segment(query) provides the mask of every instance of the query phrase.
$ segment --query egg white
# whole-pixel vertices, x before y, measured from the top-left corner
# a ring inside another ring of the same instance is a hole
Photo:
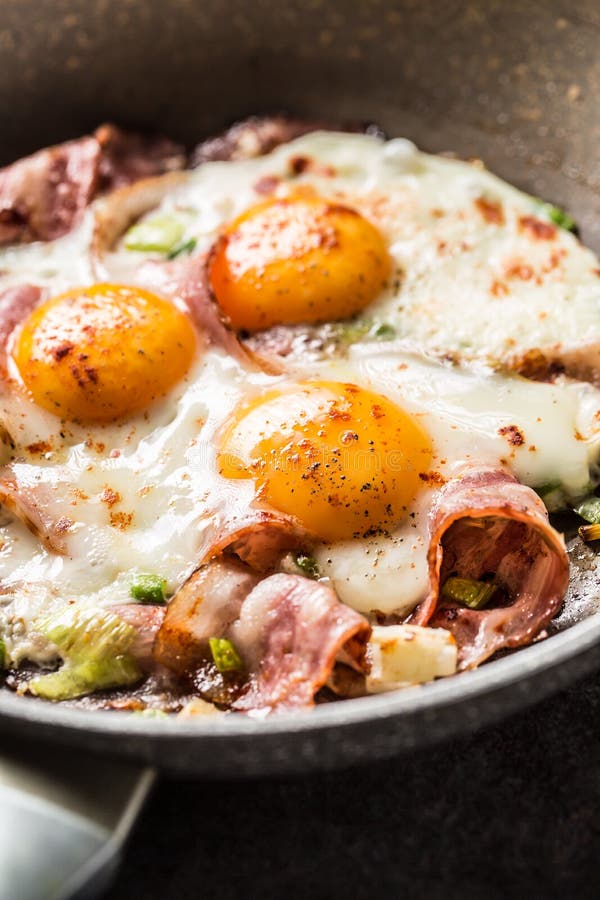
[[[293,352],[282,377],[254,373],[216,348],[206,352],[165,400],[129,421],[92,428],[65,423],[37,407],[20,391],[5,391],[0,400],[0,416],[16,447],[4,447],[4,460],[16,458],[22,476],[43,484],[51,516],[71,518],[64,555],[54,554],[9,513],[0,523],[0,629],[11,661],[49,662],[53,654],[35,624],[66,602],[97,606],[128,602],[132,578],[139,572],[158,573],[174,591],[196,565],[203,535],[217,509],[228,503],[248,504],[255,494],[251,481],[228,482],[217,474],[215,459],[219,431],[238,404],[279,383],[309,379],[349,381],[383,394],[414,415],[432,438],[435,470],[447,477],[468,461],[506,465],[524,482],[534,487],[558,483],[566,500],[583,495],[598,479],[600,393],[590,385],[566,382],[544,384],[495,373],[484,366],[451,366],[422,352],[407,352],[406,343],[437,354],[458,346],[465,361],[480,358],[493,361],[521,349],[597,338],[600,291],[596,258],[571,235],[560,231],[553,242],[533,241],[519,229],[518,217],[536,213],[535,201],[474,165],[422,154],[408,141],[387,142],[363,135],[316,133],[279,148],[267,157],[247,161],[207,164],[192,173],[162,201],[159,212],[176,214],[185,225],[184,241],[195,238],[197,254],[207,251],[224,225],[261,199],[255,188],[263,176],[279,176],[281,193],[306,184],[323,196],[350,203],[375,223],[386,237],[398,275],[357,321],[389,323],[405,344],[360,343],[333,356],[309,359]],[[323,574],[331,579],[342,601],[362,612],[406,615],[427,592],[427,513],[435,487],[425,484],[407,516],[390,535],[316,546],[315,555]],[[42,285],[50,296],[97,279],[90,246],[99,201],[72,234],[53,242],[0,250],[1,286],[29,282]],[[116,247],[102,262],[111,279],[127,283],[146,255]],[[510,280],[508,293],[498,298],[489,291],[494,279],[506,280],[507,265],[524,258],[541,279]],[[482,196],[503,203],[505,225],[485,224],[473,201]],[[290,159],[304,155],[322,166],[292,178]],[[499,430],[514,425],[524,437],[521,446],[512,446]],[[108,488],[121,498],[111,507],[101,497]],[[558,263],[549,269],[549,252],[562,251]],[[40,442],[49,446],[42,452],[27,449]],[[328,165],[336,174],[319,174]]]

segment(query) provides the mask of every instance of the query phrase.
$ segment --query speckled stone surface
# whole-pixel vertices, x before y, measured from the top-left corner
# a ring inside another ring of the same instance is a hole
[[[0,9],[0,163],[39,146],[82,133],[106,118],[137,127],[159,129],[188,141],[250,113],[283,110],[310,117],[321,116],[332,121],[376,120],[393,135],[404,134],[432,151],[453,150],[464,156],[478,156],[505,178],[576,212],[586,239],[600,249],[600,108],[597,101],[600,78],[600,5],[597,0],[526,2],[522,0],[285,0],[11,0],[1,0]]]
[[[600,891],[600,674],[495,727],[413,755],[335,773],[272,780],[160,782],[133,834],[124,862],[110,895],[111,900],[129,900],[133,897],[167,900],[260,898],[266,900],[358,900],[374,898],[489,900],[504,898],[598,898]]]

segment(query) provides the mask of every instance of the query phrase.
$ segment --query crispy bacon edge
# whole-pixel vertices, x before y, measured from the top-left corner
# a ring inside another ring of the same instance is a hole
[[[491,467],[470,467],[446,483],[437,496],[430,513],[429,594],[417,608],[411,620],[415,624],[447,628],[455,636],[459,650],[459,669],[474,668],[499,650],[527,645],[539,635],[559,610],[569,582],[569,564],[563,538],[551,525],[544,505],[532,489],[520,483],[507,470]],[[463,607],[441,598],[441,586],[451,570],[464,577],[479,578],[489,572],[488,565],[511,599],[510,605],[478,610]],[[493,526],[489,529],[478,527],[484,519]],[[460,544],[460,553],[454,558],[453,547]]]
[[[171,599],[154,644],[154,661],[181,676],[202,673],[195,683],[211,683],[211,676],[203,675],[210,666],[209,637],[231,638],[244,659],[244,672],[236,678],[233,690],[220,693],[232,709],[242,712],[302,709],[313,705],[315,694],[327,683],[339,655],[359,672],[366,671],[366,647],[371,628],[366,619],[340,602],[331,587],[300,575],[280,573],[268,574],[288,548],[301,546],[307,539],[290,520],[282,520],[275,514],[259,512],[217,534],[203,564],[192,575]]]

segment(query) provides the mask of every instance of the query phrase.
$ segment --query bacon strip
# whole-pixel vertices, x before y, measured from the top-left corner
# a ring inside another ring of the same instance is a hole
[[[448,628],[459,645],[459,669],[473,668],[499,650],[529,644],[558,612],[568,585],[569,566],[563,539],[550,525],[545,507],[533,490],[521,484],[508,472],[501,468],[482,467],[466,469],[442,488],[430,513],[429,595],[417,609],[412,619],[415,624]],[[440,598],[441,586],[451,574],[478,580],[492,574],[495,582],[509,599],[509,605],[480,610],[471,610]]]
[[[233,704],[235,709],[246,711],[260,709],[290,710],[310,707],[318,690],[327,682],[339,653],[344,649],[364,671],[366,644],[370,635],[370,627],[365,619],[353,610],[340,603],[332,589],[324,583],[316,582],[301,576],[279,573],[264,579],[250,593],[242,606],[240,617],[230,630],[233,641],[244,659],[250,673],[246,690]]]
[[[326,128],[327,124],[317,121],[309,121],[282,116],[271,117],[251,117],[233,125],[223,133],[205,140],[196,146],[191,156],[191,166],[195,167],[210,161],[243,160],[267,154],[280,145],[313,131]]]
[[[165,618],[166,607],[150,604],[130,603],[112,606],[109,611],[112,612],[128,624],[136,629],[137,635],[133,644],[129,651],[140,665],[144,671],[151,671],[154,667],[153,648],[157,634]]]
[[[6,371],[6,351],[8,339],[18,324],[25,319],[41,299],[42,293],[41,288],[28,284],[24,284],[8,288],[0,292],[0,372]]]
[[[181,172],[172,172],[166,175],[141,179],[133,184],[122,186],[105,198],[95,211],[94,230],[91,247],[92,261],[96,276],[101,279],[111,278],[112,273],[106,262],[106,257],[132,223],[160,204],[164,196],[181,184],[186,176]]]
[[[197,570],[176,593],[169,603],[163,624],[158,632],[154,648],[154,660],[182,675],[208,656],[208,641],[210,637],[223,635],[239,615],[244,598],[259,581],[259,576],[241,563],[230,560],[215,560]]]
[[[43,150],[16,162],[0,171],[0,245],[18,241],[52,240],[68,232],[79,219],[84,209],[91,201],[98,187],[101,150],[97,141],[90,136]]]
[[[181,147],[163,138],[146,138],[124,132],[111,125],[103,125],[94,134],[39,151],[0,170],[0,245],[18,241],[53,240],[67,233],[78,223],[84,210],[99,192],[110,190],[139,179],[183,167],[185,160]]]
[[[182,169],[186,166],[186,155],[183,146],[163,136],[147,136],[125,131],[112,124],[102,124],[94,133],[94,137],[98,143],[102,152],[100,163],[100,190],[110,191],[143,179]]]
[[[57,499],[51,484],[39,481],[39,468],[19,464],[8,464],[0,468],[0,503],[8,509],[30,529],[44,544],[51,551],[62,555],[66,552],[65,533],[69,532],[74,524],[72,520],[65,516],[58,518],[51,513],[53,502]],[[56,474],[58,481],[64,474],[61,470]]]
[[[247,566],[232,559],[222,558],[200,568],[176,594],[171,601],[154,646],[154,660],[181,675],[191,676],[202,694],[241,711],[311,707],[316,692],[326,683],[341,652],[360,670],[365,671],[365,648],[371,629],[364,618],[339,602],[330,587],[298,575],[276,574],[263,579]],[[223,685],[211,670],[209,637],[230,637],[244,660],[244,672],[235,674],[233,683]]]
[[[168,262],[150,260],[143,263],[138,270],[134,279],[136,284],[158,293],[174,302],[188,312],[201,334],[206,335],[213,344],[222,348],[230,355],[239,360],[251,369],[266,371],[272,374],[278,374],[280,370],[270,357],[263,357],[243,345],[235,334],[223,320],[219,306],[213,298],[207,283],[206,270],[206,260],[204,256],[193,256]]]
[[[527,378],[539,381],[553,381],[558,375],[565,375],[574,380],[588,382],[600,388],[600,341],[589,341],[577,346],[564,346],[560,344],[542,349],[531,349],[525,352],[510,357],[507,361],[508,368],[517,372]]]
[[[294,550],[310,550],[313,540],[307,531],[301,527],[295,519],[278,512],[258,509],[249,509],[235,514],[230,514],[220,523],[215,519],[215,528],[210,534],[203,550],[202,560],[206,562],[226,552],[235,555],[254,570],[263,574],[273,572],[286,552]]]

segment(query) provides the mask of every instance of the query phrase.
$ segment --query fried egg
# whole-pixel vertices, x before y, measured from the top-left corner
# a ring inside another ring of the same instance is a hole
[[[98,250],[97,223],[110,200],[96,202],[77,231],[57,241],[0,250],[1,286],[35,283],[44,288],[45,298],[12,335],[0,413],[8,438],[3,459],[27,500],[54,524],[54,544],[44,543],[7,509],[0,528],[0,627],[10,662],[51,662],[55,652],[36,627],[40,620],[66,603],[97,607],[128,602],[132,580],[138,573],[156,572],[174,592],[197,566],[207,530],[224,507],[257,505],[291,516],[314,537],[314,557],[342,601],[365,614],[407,615],[427,592],[428,511],[434,494],[450,475],[471,460],[508,466],[521,481],[564,502],[583,496],[598,482],[600,392],[590,384],[561,379],[541,384],[498,370],[498,364],[532,348],[575,344],[598,337],[599,261],[572,236],[544,220],[537,202],[474,165],[422,154],[406,140],[383,141],[364,135],[314,133],[254,160],[210,163],[184,175],[139,221],[147,236],[128,233]],[[248,334],[283,325],[301,335],[276,372],[257,368],[209,343],[184,310],[141,284],[140,272],[145,263],[181,253],[204,256],[211,294],[231,328]],[[328,344],[330,323],[349,320],[359,340]],[[396,342],[374,340],[383,325]]]

